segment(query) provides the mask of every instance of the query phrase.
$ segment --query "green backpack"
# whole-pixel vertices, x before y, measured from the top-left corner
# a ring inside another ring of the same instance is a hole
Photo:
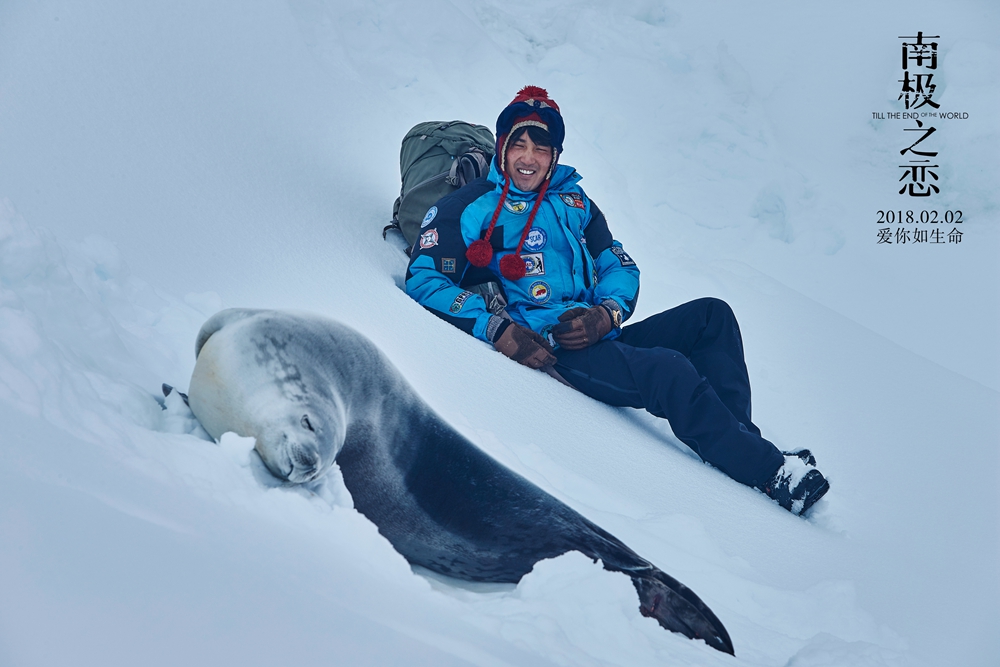
[[[400,231],[406,242],[408,256],[418,236],[421,224],[428,210],[442,197],[487,173],[494,154],[495,139],[489,128],[460,121],[446,122],[424,122],[413,127],[404,137],[400,151],[401,193],[394,203],[392,222],[383,229],[383,239],[392,228]]]

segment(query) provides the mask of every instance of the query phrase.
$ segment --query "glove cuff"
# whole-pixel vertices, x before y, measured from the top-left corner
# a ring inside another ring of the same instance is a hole
[[[611,298],[607,298],[598,305],[604,308],[608,313],[612,327],[612,329],[621,329],[623,315],[621,306],[619,305],[617,301]]]
[[[512,320],[501,317],[496,315],[492,315],[488,322],[486,330],[486,336],[490,342],[495,344],[497,340],[501,337],[508,327],[512,324]]]

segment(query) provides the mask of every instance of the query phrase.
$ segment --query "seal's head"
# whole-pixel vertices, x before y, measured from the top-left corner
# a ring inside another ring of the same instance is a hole
[[[197,360],[191,381],[189,398],[192,411],[209,434],[218,440],[226,431],[255,439],[255,449],[270,472],[278,478],[293,483],[306,483],[318,479],[331,467],[345,440],[347,425],[347,403],[341,391],[351,392],[350,377],[342,375],[337,365],[331,362],[332,355],[356,339],[358,335],[338,324],[272,311],[229,309],[216,314],[203,325],[196,343]],[[343,339],[341,346],[331,348],[330,336],[335,341]]]
[[[304,483],[316,480],[330,468],[343,442],[336,429],[320,411],[311,411],[304,408],[297,411],[288,411],[281,418],[268,421],[264,431],[258,435],[255,448],[268,469],[277,477],[292,483]]]

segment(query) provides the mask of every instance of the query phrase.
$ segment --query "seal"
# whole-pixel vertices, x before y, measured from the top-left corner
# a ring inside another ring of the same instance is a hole
[[[341,397],[355,395],[356,388],[349,377],[339,373],[345,365],[324,355],[334,355],[336,347],[329,342],[330,337],[337,338],[341,328],[348,337],[354,333],[335,323],[263,311],[231,309],[216,314],[202,326],[196,342],[196,363],[191,381],[188,399],[191,410],[208,433],[217,440],[228,430],[256,440],[255,449],[273,475],[294,483],[314,481],[329,469],[345,439],[347,423],[346,405]]]
[[[655,618],[664,628],[707,643],[720,651],[734,654],[732,641],[720,620],[691,590],[646,561],[609,533],[477,448],[426,406],[393,365],[368,339],[341,323],[315,316],[280,311],[229,309],[212,316],[200,330],[196,344],[197,359],[189,390],[190,408],[209,434],[218,440],[227,430],[256,440],[255,449],[273,475],[293,483],[309,482],[323,475],[336,459],[355,506],[410,563],[443,575],[471,581],[517,583],[538,561],[575,550],[602,562],[605,569],[629,575],[638,594],[641,614]]]

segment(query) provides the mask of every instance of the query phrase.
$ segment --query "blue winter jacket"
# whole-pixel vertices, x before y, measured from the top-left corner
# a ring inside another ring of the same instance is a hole
[[[482,340],[491,342],[503,320],[490,312],[484,299],[465,288],[491,281],[500,283],[508,303],[506,310],[513,321],[544,336],[554,344],[549,332],[563,312],[572,308],[593,306],[610,299],[621,309],[623,321],[633,313],[639,289],[639,269],[610,233],[604,215],[577,184],[582,177],[571,167],[557,164],[542,202],[537,202],[537,192],[522,192],[512,184],[490,241],[495,252],[489,266],[480,268],[469,263],[465,255],[469,243],[484,237],[501,195],[504,179],[493,162],[489,175],[472,182],[438,201],[427,213],[411,255],[405,283],[407,293],[434,314]],[[515,282],[501,277],[499,259],[514,252],[533,206],[541,206],[521,252],[526,265],[526,276]],[[617,338],[621,329],[613,329],[605,339]]]

